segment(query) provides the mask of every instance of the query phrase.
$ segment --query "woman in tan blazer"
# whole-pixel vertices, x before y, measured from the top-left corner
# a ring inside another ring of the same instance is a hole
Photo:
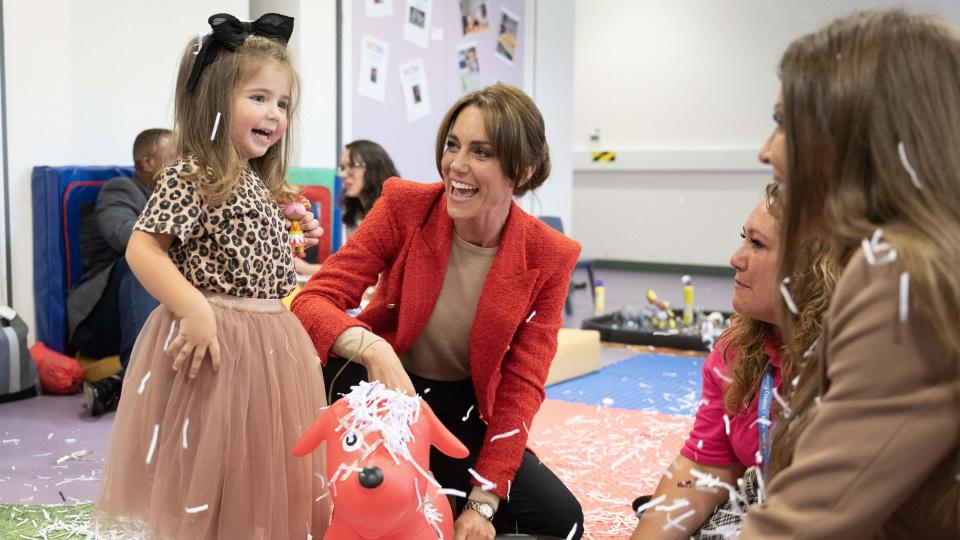
[[[861,12],[832,22],[815,33],[799,38],[787,49],[780,66],[784,115],[781,142],[788,157],[786,209],[783,224],[780,274],[784,280],[806,264],[795,249],[816,236],[831,241],[844,267],[824,322],[824,331],[777,425],[764,502],[749,511],[739,539],[960,538],[960,461],[960,383],[958,377],[960,302],[960,40],[955,32],[936,20],[895,11]]]

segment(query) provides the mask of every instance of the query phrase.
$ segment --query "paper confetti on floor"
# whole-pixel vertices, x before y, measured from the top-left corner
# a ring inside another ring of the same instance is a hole
[[[653,493],[662,472],[676,457],[692,426],[693,417],[676,416],[546,399],[534,421],[529,444],[532,449],[571,490],[583,507],[585,518],[585,538],[628,538],[637,524],[629,504],[639,495]]]

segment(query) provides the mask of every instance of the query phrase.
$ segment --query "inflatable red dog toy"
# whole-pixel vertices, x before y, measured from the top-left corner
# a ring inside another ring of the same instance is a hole
[[[453,539],[453,518],[449,502],[428,469],[431,444],[448,456],[462,458],[468,455],[466,447],[441,424],[427,404],[420,398],[385,389],[382,384],[361,382],[351,392],[324,411],[301,437],[292,450],[298,458],[313,452],[322,442],[326,442],[326,462],[329,493],[333,504],[332,521],[324,539],[329,540],[358,539]]]

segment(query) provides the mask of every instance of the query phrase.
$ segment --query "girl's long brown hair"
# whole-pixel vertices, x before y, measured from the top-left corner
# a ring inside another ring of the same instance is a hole
[[[211,205],[219,205],[231,194],[240,180],[241,160],[231,129],[231,111],[236,90],[257,73],[266,62],[277,62],[289,75],[292,83],[290,103],[287,108],[288,128],[280,142],[270,147],[263,156],[249,160],[249,165],[260,177],[275,200],[285,203],[293,200],[299,191],[287,182],[287,167],[292,149],[291,134],[299,97],[299,78],[290,62],[286,46],[280,42],[255,35],[248,37],[234,53],[223,49],[211,64],[206,67],[193,91],[188,90],[187,83],[195,60],[196,40],[191,40],[183,52],[176,84],[175,103],[175,123],[178,140],[178,155],[183,156],[192,155],[200,168],[186,174],[187,179],[194,181],[201,196]],[[218,112],[221,116],[216,137],[210,141]]]
[[[781,318],[790,322],[780,328],[780,335],[790,337],[781,340],[781,392],[795,375],[804,370],[807,364],[802,355],[821,334],[822,318],[829,304],[837,277],[837,268],[829,249],[822,242],[811,242],[805,255],[807,264],[792,282],[795,300],[802,308],[799,315],[784,314]],[[768,323],[735,314],[731,327],[720,339],[725,362],[731,373],[732,381],[724,394],[724,408],[732,415],[745,413],[757,392],[768,360],[763,348],[766,342],[779,329]],[[782,219],[783,203],[780,184],[772,183],[766,187],[765,205],[768,211],[778,221]]]
[[[928,319],[942,342],[955,358],[960,358],[960,335],[955,326],[960,317],[960,98],[960,41],[954,31],[932,18],[893,11],[855,12],[791,43],[780,64],[784,106],[789,182],[781,237],[785,246],[805,246],[818,236],[829,237],[840,261],[846,262],[861,242],[881,226],[886,240],[897,249],[897,263],[910,275],[911,313]],[[809,421],[809,410],[826,385],[822,355],[817,355],[810,376],[802,378],[791,403],[793,414],[790,422],[778,422],[769,473],[774,475],[790,463],[797,439]],[[781,251],[780,277],[793,276],[805,265],[803,250],[785,249]],[[897,151],[901,143],[922,187],[916,187]]]

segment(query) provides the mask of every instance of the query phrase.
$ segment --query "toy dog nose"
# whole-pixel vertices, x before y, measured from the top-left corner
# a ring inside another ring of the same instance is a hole
[[[366,488],[377,488],[383,481],[383,471],[378,467],[364,467],[358,475],[360,484]]]

